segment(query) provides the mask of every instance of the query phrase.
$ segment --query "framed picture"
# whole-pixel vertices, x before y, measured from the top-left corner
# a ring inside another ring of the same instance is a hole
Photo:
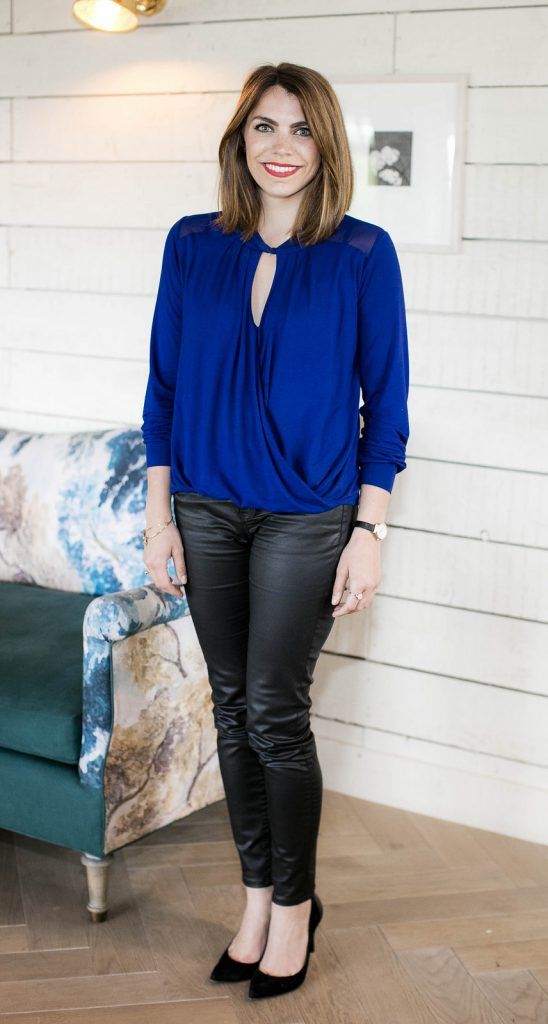
[[[341,106],[351,147],[355,178],[354,196],[349,214],[380,225],[388,231],[400,250],[460,251],[462,228],[462,202],[464,146],[466,75],[421,76],[387,75],[363,77],[358,81],[331,80]]]

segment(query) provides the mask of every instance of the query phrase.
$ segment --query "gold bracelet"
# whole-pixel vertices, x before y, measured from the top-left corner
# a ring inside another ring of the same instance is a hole
[[[143,539],[144,545],[145,547],[149,540],[159,535],[160,532],[173,522],[175,521],[172,515],[169,520],[165,521],[164,523],[160,522],[147,527],[141,531]],[[154,526],[158,526],[161,528],[154,534],[148,535],[147,531],[156,527]]]

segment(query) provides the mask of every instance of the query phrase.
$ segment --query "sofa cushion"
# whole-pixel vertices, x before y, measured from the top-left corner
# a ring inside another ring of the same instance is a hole
[[[81,742],[82,712],[83,616],[94,595],[49,589],[17,583],[2,582],[0,588],[0,747],[74,764],[78,762]]]

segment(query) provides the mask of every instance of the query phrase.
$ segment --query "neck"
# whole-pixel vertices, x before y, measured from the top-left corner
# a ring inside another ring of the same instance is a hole
[[[262,211],[259,222],[259,233],[267,244],[274,246],[278,245],[288,239],[291,235],[302,197],[299,193],[290,197],[273,197],[263,193],[262,200]]]

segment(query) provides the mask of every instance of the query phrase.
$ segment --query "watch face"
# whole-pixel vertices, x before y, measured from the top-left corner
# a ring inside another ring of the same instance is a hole
[[[375,531],[380,539],[384,539],[387,533],[387,527],[385,523],[381,523],[376,525],[376,531]]]

